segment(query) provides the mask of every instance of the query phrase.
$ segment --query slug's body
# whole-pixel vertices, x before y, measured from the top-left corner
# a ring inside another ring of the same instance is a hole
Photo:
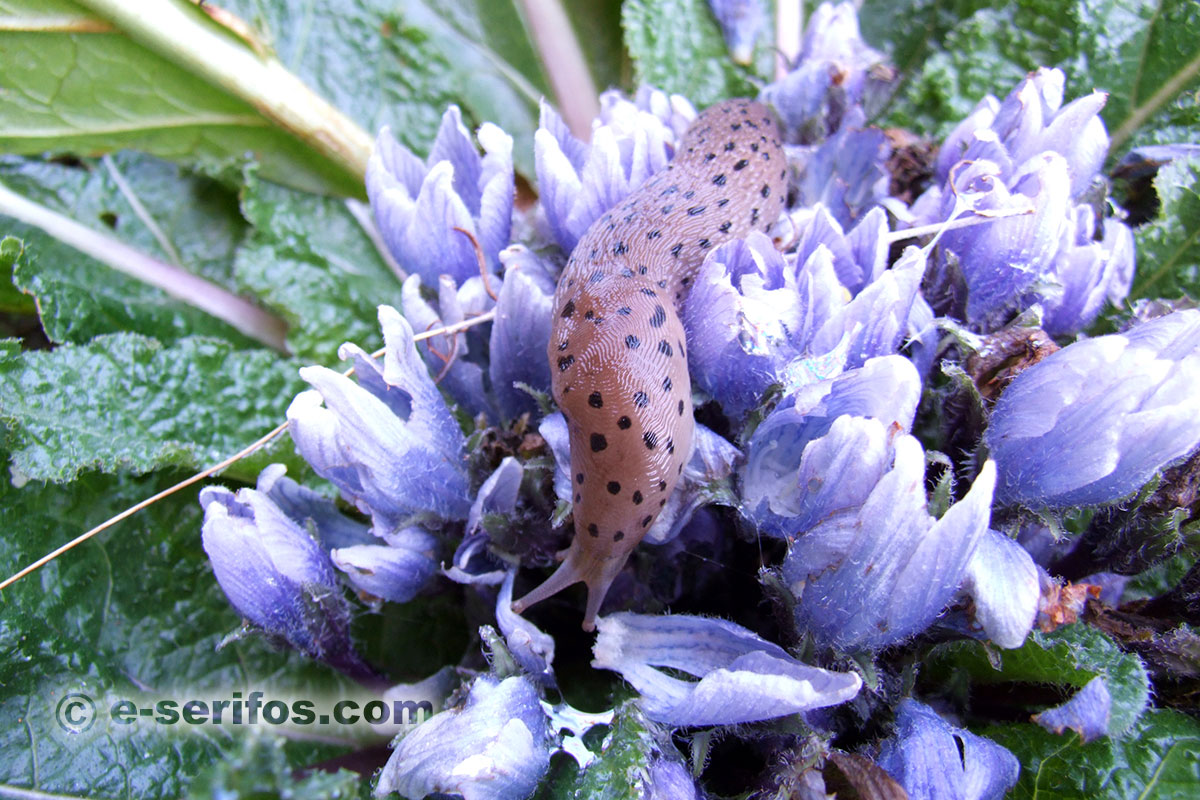
[[[666,504],[690,456],[694,424],[683,327],[678,310],[708,251],[754,229],[765,231],[777,218],[786,200],[786,165],[775,121],[763,104],[733,99],[706,110],[689,129],[669,166],[591,226],[574,250],[557,286],[549,348],[553,394],[568,423],[576,534],[561,566],[545,583],[512,605],[517,612],[581,580],[589,590],[583,628],[590,631],[606,590]]]

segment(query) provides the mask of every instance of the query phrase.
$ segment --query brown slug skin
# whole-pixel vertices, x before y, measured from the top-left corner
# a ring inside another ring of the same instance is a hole
[[[592,225],[576,246],[558,282],[549,347],[553,394],[568,423],[576,535],[558,570],[541,585],[512,605],[517,613],[579,581],[586,583],[588,596],[583,628],[590,631],[607,589],[663,508],[690,457],[694,426],[684,333],[678,309],[708,251],[751,230],[766,231],[776,220],[786,200],[786,165],[777,126],[766,106],[752,100],[729,100],[705,110],[689,128],[669,165]]]

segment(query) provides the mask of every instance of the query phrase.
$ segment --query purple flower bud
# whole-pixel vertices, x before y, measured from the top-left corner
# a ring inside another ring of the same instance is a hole
[[[848,651],[879,648],[902,640],[926,628],[944,609],[963,580],[968,563],[988,527],[995,471],[990,461],[983,467],[970,491],[937,520],[926,509],[924,452],[916,438],[898,435],[881,464],[877,447],[868,454],[875,462],[854,467],[866,479],[868,469],[881,470],[881,477],[871,486],[852,489],[865,496],[860,505],[832,513],[793,541],[783,565],[783,576],[796,598],[795,617],[798,628],[811,634],[819,643]],[[866,420],[859,425],[878,426],[878,422]],[[840,432],[836,422],[831,437]]]
[[[235,494],[221,486],[204,487],[199,498],[205,513],[201,542],[210,559],[216,579],[238,613],[270,635],[281,638],[306,655],[325,662],[359,679],[373,675],[355,652],[349,636],[350,612],[326,551],[293,519],[287,516],[264,492],[243,488]]]
[[[985,439],[999,472],[997,500],[1038,508],[1107,504],[1131,495],[1166,466],[1191,453],[1200,443],[1200,310],[1177,311],[1124,332],[1076,342],[1023,371],[1003,392],[993,411]]]
[[[951,175],[951,190],[943,195],[941,219],[952,219],[968,208],[983,212],[1006,211],[1025,208],[1033,211],[947,232],[942,236],[939,250],[955,257],[968,289],[967,318],[977,320],[1015,304],[1036,281],[1052,269],[1069,206],[1067,163],[1061,156],[1049,152],[1030,159],[1007,183],[998,165],[989,161],[965,163]]]
[[[887,197],[890,177],[887,162],[891,155],[891,147],[883,131],[875,128],[859,130],[849,126],[865,124],[860,117],[854,116],[836,133],[817,146],[789,149],[789,158],[800,176],[797,186],[799,205],[806,206],[820,204],[826,207],[843,227],[850,227]]]
[[[1044,310],[1042,329],[1055,336],[1073,334],[1087,327],[1099,314],[1106,302],[1117,305],[1128,295],[1134,274],[1134,242],[1132,232],[1124,223],[1113,220],[1104,220],[1104,237],[1098,241],[1094,238],[1094,214],[1090,206],[1078,206],[1069,212],[1053,270],[1054,291],[1041,293],[1039,298]]]
[[[437,571],[435,559],[437,548],[436,538],[420,527],[408,527],[393,533],[383,533],[378,544],[363,544],[333,549],[330,554],[333,564],[347,575],[351,584],[362,593],[394,602],[401,603],[411,600]]]
[[[747,66],[752,60],[755,44],[765,21],[765,16],[761,0],[709,0],[709,5],[720,26],[727,45],[735,62]]]
[[[468,514],[466,534],[473,534],[481,528],[484,514],[495,514],[511,518],[516,507],[523,471],[522,463],[510,456],[504,458],[500,464],[482,484]]]
[[[988,739],[949,724],[930,708],[912,699],[905,699],[898,706],[895,735],[882,743],[877,763],[902,785],[911,800],[1001,800],[1018,779],[1020,768],[1017,758],[1005,748]]]
[[[722,620],[683,615],[654,616],[619,613],[598,618],[593,667],[616,670],[640,693],[642,707],[648,718],[670,725],[726,725],[769,719],[844,702],[856,696],[862,684],[857,674],[832,672],[805,665],[791,657],[781,648],[732,623]],[[660,668],[688,673],[699,680],[688,682],[661,672]]]
[[[881,207],[873,208],[846,234],[841,224],[822,204],[818,203],[811,207],[804,206],[791,213],[790,221],[795,230],[797,260],[805,262],[820,245],[826,247],[832,255],[834,268],[839,282],[854,296],[881,275],[886,267],[889,246],[887,216]]]
[[[465,519],[469,508],[468,483],[462,457],[466,440],[415,351],[412,329],[394,308],[380,305],[379,316],[387,349],[382,369],[369,355],[354,345],[344,344],[338,355],[354,359],[357,382],[319,365],[300,369],[301,376],[315,388],[298,394],[287,411],[291,434],[299,452],[320,475],[333,483],[364,513],[372,517],[377,536],[397,530],[408,516],[427,510],[452,519]]]
[[[367,168],[366,187],[383,238],[399,265],[419,276],[429,285],[436,284],[439,276],[447,273],[456,284],[479,274],[478,258],[470,239],[453,228],[469,231],[477,241],[491,270],[499,268],[498,252],[509,243],[514,190],[511,138],[496,126],[486,122],[476,133],[485,153],[481,158],[463,124],[458,107],[448,107],[426,163],[422,163],[412,152],[395,141],[387,127],[381,130]]]
[[[547,221],[555,239],[564,251],[570,252],[591,223],[635,190],[650,176],[665,166],[674,153],[675,145],[695,113],[687,100],[677,95],[668,96],[654,90],[643,90],[633,103],[622,98],[619,92],[609,91],[601,95],[601,117],[593,123],[592,140],[590,146],[576,139],[551,107],[543,102],[539,128],[534,138],[535,160],[542,205]]]
[[[1036,618],[1040,596],[1040,585],[1037,567],[1030,555],[1014,539],[989,529],[980,540],[978,548],[968,563],[962,584],[962,591],[971,597],[975,624],[979,626],[987,638],[1002,648],[1014,649],[1022,645]]]
[[[423,331],[461,323],[470,316],[485,312],[493,306],[494,302],[488,292],[502,291],[500,278],[493,276],[487,279],[477,276],[464,281],[460,287],[450,276],[443,275],[437,282],[438,298],[435,305],[424,299],[421,294],[422,284],[420,276],[411,274],[402,284],[401,303],[405,318],[414,329]],[[439,385],[446,389],[452,398],[472,414],[491,413],[490,403],[485,391],[483,367],[470,358],[473,341],[476,352],[485,351],[487,343],[481,331],[474,329],[451,334],[442,334],[422,341],[418,349],[430,370],[441,377]]]
[[[747,462],[743,475],[743,500],[751,518],[768,534],[785,537],[808,529],[836,510],[860,506],[869,490],[882,475],[883,463],[889,451],[887,430],[894,425],[905,431],[911,426],[922,388],[912,363],[899,355],[870,360],[864,366],[828,380],[804,386],[782,401],[755,431],[749,445]],[[864,417],[879,421],[871,426]]]
[[[353,520],[341,513],[335,504],[326,498],[286,477],[286,467],[282,464],[271,464],[262,471],[257,480],[257,489],[266,495],[280,510],[306,530],[315,531],[321,545],[328,551],[335,548],[376,543],[378,539],[371,534],[369,526]]]
[[[505,267],[505,282],[500,291],[490,340],[489,373],[497,405],[504,418],[513,419],[525,413],[538,417],[537,403],[529,393],[515,386],[519,381],[548,395],[551,385],[551,375],[546,353],[551,327],[551,314],[556,282],[547,267],[527,249],[519,245],[512,245],[500,254]]]
[[[1069,700],[1061,705],[1044,711],[1034,716],[1034,721],[1046,730],[1060,735],[1067,729],[1075,731],[1085,743],[1108,735],[1111,709],[1111,696],[1103,677],[1097,676],[1090,681]]]
[[[883,55],[868,46],[860,34],[855,6],[848,1],[836,5],[826,2],[820,4],[809,18],[796,67],[788,75],[766,87],[762,94],[763,98],[774,105],[784,122],[788,141],[805,143],[817,141],[837,130],[848,113],[855,112],[861,118],[863,106],[870,113],[886,95],[888,85],[895,79],[891,71],[877,68],[885,60]]]
[[[500,682],[488,676],[477,677],[463,706],[441,712],[410,731],[398,744],[379,776],[375,791],[377,797],[393,792],[406,797],[421,797],[433,793],[462,795],[465,800],[523,800],[532,793],[549,766],[548,721],[532,683],[524,677],[512,677]]]

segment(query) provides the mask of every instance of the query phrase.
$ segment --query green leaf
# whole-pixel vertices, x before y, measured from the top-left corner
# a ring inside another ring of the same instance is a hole
[[[592,800],[639,800],[650,795],[649,778],[651,754],[663,750],[663,732],[653,723],[644,718],[635,701],[627,701],[617,707],[611,727],[601,742],[596,759],[583,771],[560,770],[554,773],[538,796],[542,800],[565,800],[569,798],[588,798]]]
[[[330,694],[348,690],[345,680],[293,652],[276,652],[261,638],[240,639],[218,651],[218,643],[240,623],[215,581],[198,541],[202,515],[194,488],[150,506],[115,529],[90,540],[5,590],[0,602],[0,753],[0,794],[8,794],[4,787],[100,798],[177,798],[186,791],[191,778],[242,749],[234,730],[198,727],[138,725],[104,730],[99,720],[90,731],[71,735],[55,722],[56,706],[67,692],[84,692],[102,706],[146,692],[210,698],[227,697],[231,687]],[[64,487],[32,481],[19,488],[0,481],[0,573],[6,576],[85,529],[171,484],[173,477],[128,478],[92,474]],[[294,742],[285,745],[290,763],[299,766],[339,755],[346,747]]]
[[[737,67],[730,58],[718,25],[703,0],[626,0],[622,7],[622,22],[627,46],[634,62],[637,83],[654,86],[666,92],[683,94],[699,108],[729,97],[758,95],[749,73]]]
[[[80,5],[64,0],[2,0],[0,10],[10,21],[0,33],[0,67],[8,90],[0,94],[0,152],[34,154],[50,151],[86,154],[133,148],[184,163],[205,165],[214,170],[242,161],[251,152],[270,178],[313,191],[362,196],[361,171],[352,169],[289,132],[194,65],[189,69],[132,38]],[[196,29],[211,34],[215,27],[222,42],[234,39],[194,9],[179,6],[194,27],[159,32],[179,45],[175,58],[182,58],[189,35]],[[306,109],[316,98],[288,97]],[[329,119],[329,138],[339,139],[336,122]],[[236,43],[237,52],[251,52],[248,45]]]
[[[1075,52],[1074,31],[1085,24],[1080,15],[1084,13],[1072,0],[1041,0],[1016,4],[998,4],[997,8],[972,8],[972,4],[962,4],[963,17],[953,22],[955,11],[918,3],[916,12],[934,28],[944,30],[944,38],[921,61],[911,61],[909,75],[887,115],[887,124],[907,127],[928,136],[941,137],[970,112],[987,93],[1002,98],[1031,71],[1040,66],[1059,66],[1070,60]],[[901,37],[903,49],[901,55],[913,60],[925,49]],[[1073,95],[1083,94],[1092,86],[1068,83],[1068,92]],[[895,30],[918,32],[926,29],[907,22]],[[873,13],[864,11],[862,19],[870,19]]]
[[[370,782],[347,770],[333,772],[315,771],[303,777],[298,777],[288,763],[283,741],[279,739],[265,739],[255,737],[244,740],[240,751],[217,762],[191,786],[190,798],[212,798],[219,797],[223,800],[248,800],[265,797],[286,797],[290,800],[325,800],[329,798],[357,798],[367,800],[371,797]]]
[[[261,38],[269,42],[288,68],[373,135],[386,124],[403,144],[420,153],[426,153],[446,107],[455,102],[476,122],[492,121],[516,138],[518,168],[532,176],[532,134],[536,127],[536,101],[548,91],[541,69],[512,0],[459,0],[429,4],[420,0],[284,0],[267,4],[257,0],[235,0],[221,4],[262,30]]]
[[[1087,3],[1089,14],[1080,32],[1080,41],[1085,60],[1077,76],[1110,94],[1103,114],[1112,136],[1112,151],[1120,151],[1139,130],[1155,131],[1171,117],[1170,107],[1173,101],[1200,88],[1200,6],[1192,0],[1107,0],[1101,4]],[[1197,134],[1194,128],[1189,139]]]
[[[86,345],[67,345],[51,351],[27,352],[0,357],[0,417],[8,426],[15,473],[37,480],[69,481],[85,470],[145,472],[168,466],[194,468],[214,464],[244,447],[283,421],[286,406],[301,387],[296,364],[266,351],[238,351],[225,342],[191,337],[166,348],[157,341],[132,334],[116,334],[98,337]],[[286,458],[298,473],[300,464],[286,441],[273,456]],[[252,475],[268,455],[238,464],[239,474]]]
[[[235,264],[239,292],[256,296],[263,304],[289,322],[287,343],[299,360],[328,364],[337,363],[336,349],[344,342],[354,342],[370,352],[383,344],[375,312],[379,304],[400,305],[400,284],[344,201],[297,192],[250,178],[242,199],[242,210],[254,228],[237,254]]]
[[[15,286],[13,282],[14,272],[26,257],[23,242],[15,237],[5,236],[0,240],[0,312],[20,314],[35,314],[37,309],[33,299]]]
[[[1153,183],[1161,204],[1159,218],[1135,231],[1138,264],[1137,277],[1132,295],[1136,297],[1163,297],[1185,292],[1194,298],[1200,296],[1200,159],[1177,160],[1160,169]]]
[[[1166,710],[1151,710],[1143,716],[1123,739],[1105,738],[1084,745],[1074,732],[1064,736],[1050,733],[1030,723],[987,728],[986,735],[1014,753],[1023,764],[1019,781],[1008,797],[1016,799],[1097,798],[1150,800],[1193,796],[1200,777],[1200,723],[1182,713]]]
[[[940,666],[951,665],[975,681],[985,684],[1016,682],[1044,683],[1081,688],[1097,675],[1104,678],[1112,698],[1110,732],[1121,736],[1142,715],[1149,701],[1149,681],[1144,667],[1137,656],[1123,652],[1103,633],[1085,624],[1078,623],[1061,627],[1050,633],[1033,632],[1020,649],[994,651],[988,653],[983,644],[976,642],[957,642],[938,646],[931,652],[930,661]]]
[[[120,153],[100,161],[69,164],[14,158],[0,159],[0,177],[10,190],[166,263],[173,263],[231,292],[235,287],[232,271],[233,254],[247,227],[239,214],[236,195],[211,179],[189,174],[168,162],[135,153]],[[168,342],[192,334],[219,336],[246,346],[258,346],[229,325],[155,287],[117,272],[36,228],[5,219],[0,230],[19,236],[29,248],[15,272],[18,288],[37,299],[45,334],[54,342],[85,342],[98,334],[134,331]]]

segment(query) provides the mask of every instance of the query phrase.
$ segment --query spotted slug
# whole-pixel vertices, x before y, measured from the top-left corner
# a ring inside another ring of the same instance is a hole
[[[687,131],[669,165],[590,227],[570,256],[557,286],[548,352],[552,376],[552,393],[568,423],[575,536],[556,573],[511,606],[517,613],[575,583],[585,582],[588,594],[583,628],[589,632],[608,588],[665,505],[691,455],[694,424],[681,305],[707,252],[728,240],[774,224],[786,201],[786,165],[777,124],[765,105],[748,100],[729,100],[705,110]]]

